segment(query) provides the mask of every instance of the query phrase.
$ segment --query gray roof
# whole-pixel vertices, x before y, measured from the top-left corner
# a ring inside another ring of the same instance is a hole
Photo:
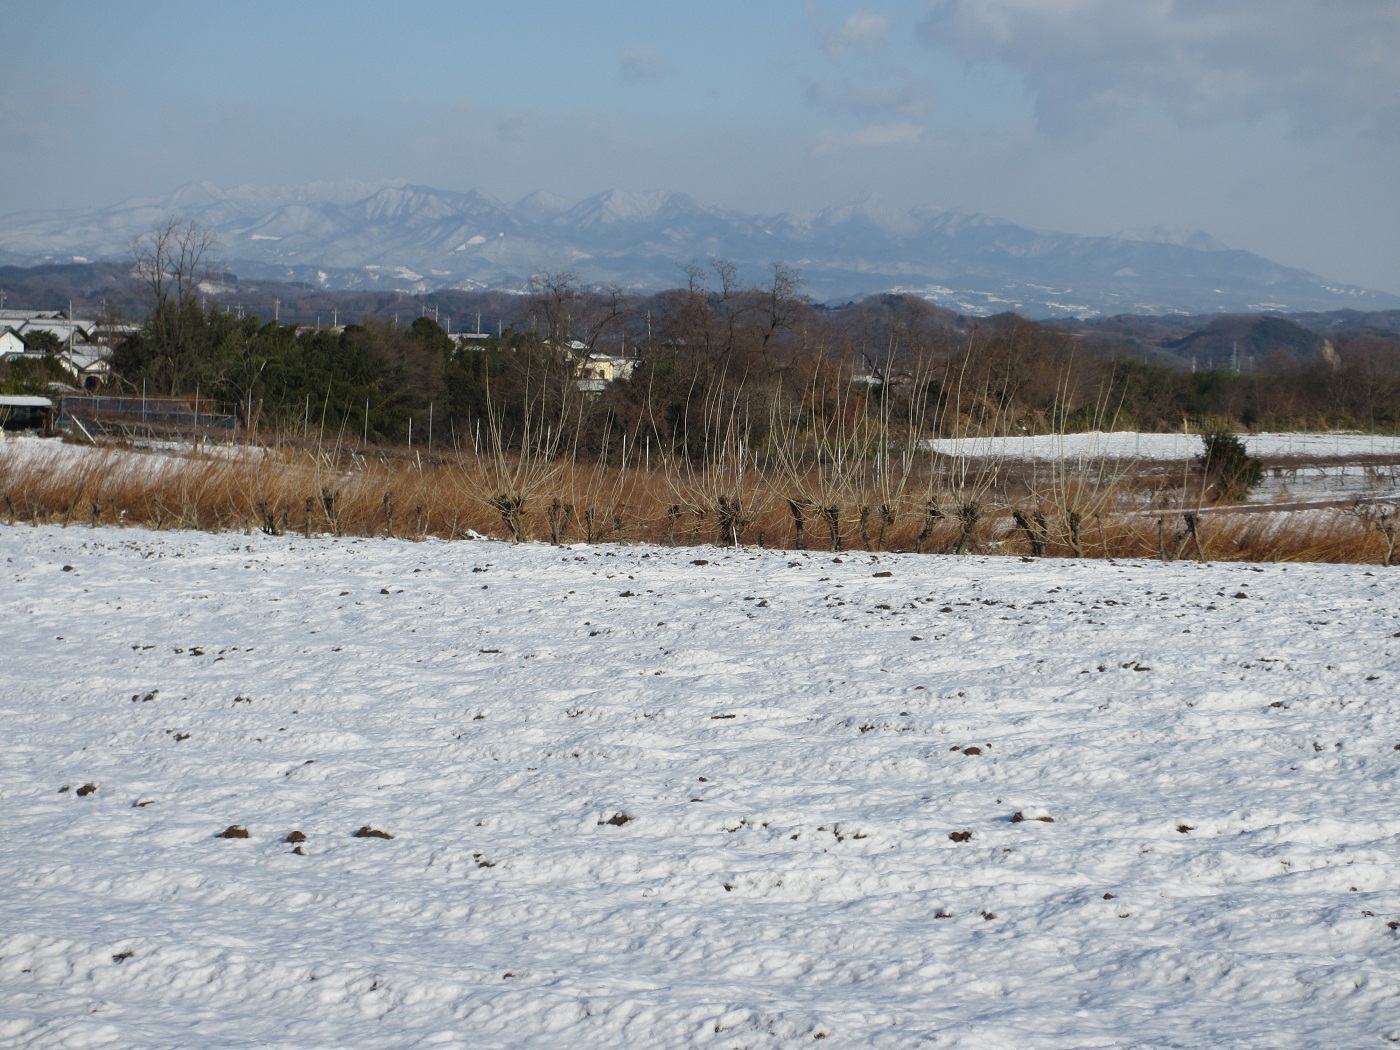
[[[32,319],[55,319],[62,316],[62,312],[55,310],[33,310],[8,308],[10,309],[0,309],[0,320],[9,321],[24,321]]]

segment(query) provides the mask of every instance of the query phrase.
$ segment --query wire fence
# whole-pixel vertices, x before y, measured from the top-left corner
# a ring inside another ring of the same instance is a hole
[[[138,431],[152,433],[186,433],[233,432],[237,427],[237,416],[210,411],[202,399],[130,396],[97,395],[93,396],[65,396],[59,399],[57,416],[59,428],[69,421],[75,421],[89,430]]]

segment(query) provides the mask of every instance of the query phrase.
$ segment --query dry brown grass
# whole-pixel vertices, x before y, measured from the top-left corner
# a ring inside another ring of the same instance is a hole
[[[526,541],[754,545],[827,550],[856,549],[1084,557],[1197,558],[1236,561],[1304,561],[1384,564],[1393,558],[1393,520],[1378,507],[1282,512],[1202,507],[1189,478],[1169,489],[1160,475],[1134,473],[1126,464],[1079,465],[1072,470],[962,461],[925,455],[903,458],[893,470],[855,454],[775,457],[762,467],[736,442],[702,465],[659,459],[649,471],[638,464],[631,449],[602,464],[556,448],[526,455],[471,452],[431,459],[412,453],[367,455],[346,449],[244,449],[173,455],[55,445],[38,455],[0,448],[0,517],[9,522],[106,525],[280,534],[459,538],[474,533]]]

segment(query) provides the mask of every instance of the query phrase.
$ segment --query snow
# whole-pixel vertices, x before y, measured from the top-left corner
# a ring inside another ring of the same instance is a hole
[[[1199,434],[1094,431],[1082,433],[1002,437],[981,437],[930,439],[921,443],[923,448],[949,455],[988,456],[1017,460],[1024,459],[1065,460],[1123,459],[1147,461],[1183,461],[1199,456],[1203,448]],[[1268,459],[1291,458],[1352,458],[1372,456],[1400,457],[1400,437],[1346,432],[1241,434],[1250,454]]]
[[[1325,501],[1339,506],[1354,499],[1391,501],[1400,496],[1400,436],[1345,432],[1291,432],[1240,435],[1250,453],[1263,458],[1268,469],[1262,482],[1247,498],[1251,504],[1292,504],[1299,501]],[[1059,462],[1091,469],[1116,462],[1125,469],[1191,463],[1204,449],[1199,434],[1094,431],[1066,434],[925,439],[920,447],[944,455],[1021,462]]]
[[[997,558],[318,539],[23,526],[2,528],[0,854],[0,1045],[30,1047],[790,1047],[1176,1047],[1366,1047],[1400,1035],[1400,749],[1400,625],[1394,573],[1361,566],[1042,561]]]
[[[55,474],[99,468],[133,477],[155,477],[178,472],[191,464],[216,459],[256,461],[270,453],[266,447],[202,441],[196,446],[189,442],[159,439],[151,439],[123,446],[102,446],[82,445],[21,433],[0,432],[0,479],[11,471],[28,470]]]

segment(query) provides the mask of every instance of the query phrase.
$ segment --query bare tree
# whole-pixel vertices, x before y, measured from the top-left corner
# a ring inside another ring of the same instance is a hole
[[[798,271],[775,262],[772,266],[772,282],[763,292],[763,301],[759,308],[761,316],[761,330],[760,353],[766,366],[771,370],[775,366],[770,353],[779,334],[784,331],[792,332],[795,321],[803,314],[806,305],[800,295],[801,282]]]
[[[534,275],[530,282],[531,299],[529,309],[544,342],[551,350],[570,361],[576,372],[581,371],[595,354],[600,340],[611,330],[620,326],[627,303],[623,291],[615,285],[598,288],[582,288],[576,274],[569,272],[553,272]]]
[[[216,234],[192,220],[185,222],[171,215],[134,240],[131,248],[135,275],[149,290],[152,307],[144,330],[156,363],[159,382],[174,396],[199,365],[194,342],[203,326],[203,312],[194,295],[199,283],[207,277],[219,241]]]
[[[172,215],[155,224],[149,232],[136,238],[131,247],[136,277],[149,289],[155,307],[171,301],[177,307],[183,304],[202,279],[206,278],[218,244],[217,234],[192,220],[185,222]]]

